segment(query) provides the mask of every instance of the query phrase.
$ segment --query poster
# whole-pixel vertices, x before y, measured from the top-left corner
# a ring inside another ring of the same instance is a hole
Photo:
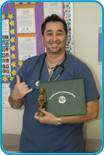
[[[9,26],[9,20],[8,19],[4,19],[2,22],[2,75],[6,77],[10,77],[11,75],[11,66],[10,51],[10,41]]]
[[[22,9],[18,8],[20,9],[16,9],[17,17],[17,33],[35,33],[35,13],[34,8],[20,8]]]
[[[44,18],[48,17],[47,16],[47,15],[56,14],[60,16],[61,17],[63,17],[63,2],[46,2],[42,5],[44,5]]]
[[[36,50],[36,37],[18,37],[18,49],[19,53],[18,54],[18,58],[19,60],[23,60],[23,61],[30,57],[37,55]]]

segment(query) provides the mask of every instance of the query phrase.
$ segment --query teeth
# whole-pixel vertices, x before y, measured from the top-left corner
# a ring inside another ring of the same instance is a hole
[[[52,44],[52,46],[58,46],[58,44]]]

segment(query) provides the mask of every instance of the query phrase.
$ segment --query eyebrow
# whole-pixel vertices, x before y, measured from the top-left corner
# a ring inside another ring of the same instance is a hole
[[[64,32],[64,30],[63,29],[60,29],[56,30],[56,32]],[[51,32],[55,30],[48,29],[50,30],[46,30],[46,32]]]

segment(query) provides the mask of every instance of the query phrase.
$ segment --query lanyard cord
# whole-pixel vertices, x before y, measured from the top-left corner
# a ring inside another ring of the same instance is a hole
[[[57,69],[59,67],[61,67],[61,71],[52,81],[56,81],[58,78],[59,80],[59,78],[62,74],[64,70],[64,66],[63,65],[59,65],[58,67],[57,65]],[[52,80],[51,79],[54,72],[55,69],[56,71],[56,68],[53,70],[52,70],[48,80],[48,82]]]
[[[54,72],[58,67],[61,67],[61,71],[60,72],[55,78],[53,81],[57,81],[55,80],[59,79],[59,77],[63,74],[64,70],[64,64],[66,60],[67,56],[66,52],[65,54],[65,58],[63,62],[59,65],[57,65],[54,69],[54,70],[52,70],[50,75],[48,81],[51,81],[52,76]]]
[[[65,52],[65,58],[63,62],[59,65],[56,66],[54,70],[52,70],[50,75],[48,81],[51,81],[52,76],[55,70],[59,67],[61,67],[61,71],[56,77],[53,81],[55,81],[61,76],[64,71],[64,64],[66,60],[67,54]],[[45,61],[46,55],[47,54],[45,54],[42,61],[40,69],[39,74],[38,82],[40,82],[43,69]]]
[[[43,67],[45,62],[46,54],[45,54],[42,61],[41,66],[39,73],[38,81],[42,80],[41,79],[42,71],[43,71]]]

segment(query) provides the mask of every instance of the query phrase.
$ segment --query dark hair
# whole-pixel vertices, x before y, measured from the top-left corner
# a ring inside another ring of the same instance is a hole
[[[46,17],[43,23],[42,22],[41,30],[42,36],[45,30],[46,26],[46,24],[49,22],[61,22],[63,24],[64,28],[64,29],[67,35],[67,25],[64,19],[60,18],[58,15],[54,14],[53,14],[50,16]]]

